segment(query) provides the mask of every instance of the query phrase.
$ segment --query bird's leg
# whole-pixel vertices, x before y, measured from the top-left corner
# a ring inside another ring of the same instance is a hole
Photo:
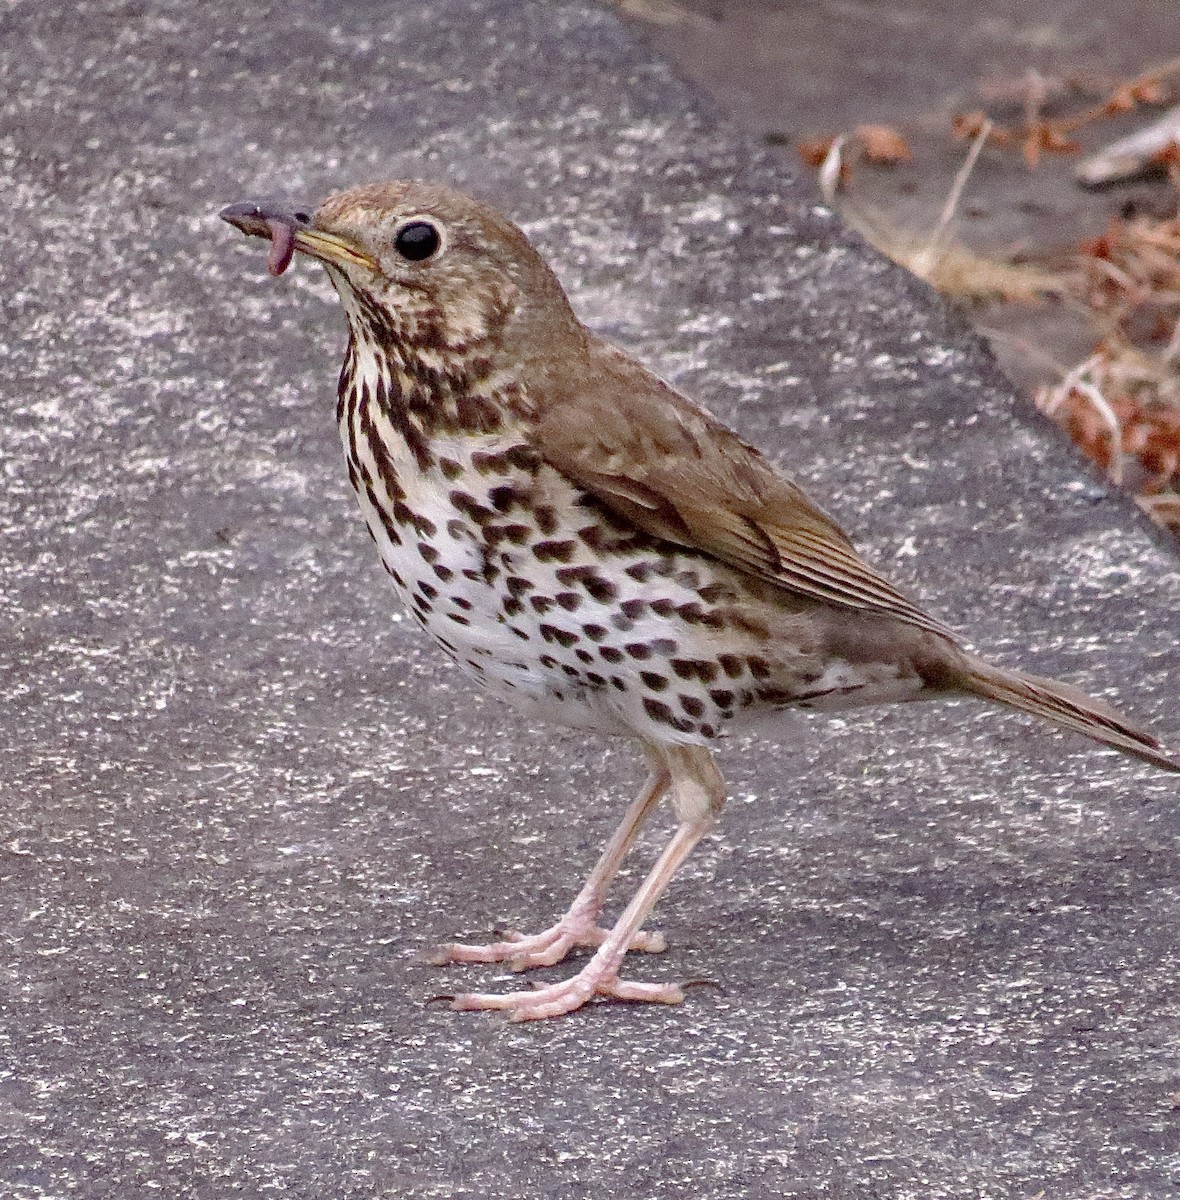
[[[683,1001],[683,992],[677,985],[623,981],[617,975],[629,946],[674,874],[704,834],[711,829],[724,801],[724,785],[709,752],[700,746],[663,747],[661,751],[669,771],[674,802],[682,823],[619,919],[584,968],[568,980],[527,991],[504,994],[476,993],[455,995],[450,1006],[455,1010],[502,1009],[515,1021],[540,1019],[565,1014],[580,1007],[597,994],[622,1000],[675,1004]]]
[[[562,960],[575,946],[602,946],[609,933],[596,924],[609,886],[645,821],[670,784],[670,775],[662,761],[656,761],[640,793],[631,804],[570,908],[554,925],[534,936],[511,932],[504,941],[480,945],[453,943],[440,946],[429,956],[433,964],[506,962],[515,970],[552,965]],[[636,930],[627,949],[658,953],[667,948],[663,934]]]

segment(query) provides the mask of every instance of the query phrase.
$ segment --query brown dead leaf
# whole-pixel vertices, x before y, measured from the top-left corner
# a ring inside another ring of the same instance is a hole
[[[865,161],[874,165],[893,165],[901,163],[909,163],[913,161],[913,153],[907,141],[899,131],[890,125],[876,124],[863,124],[856,127],[853,135],[862,148]]]
[[[797,152],[805,165],[812,168],[817,169],[822,166],[836,140],[834,136],[824,138],[812,138],[800,140],[796,145]]]
[[[1031,171],[1037,167],[1042,153],[1053,154],[1072,154],[1080,150],[1080,143],[1069,136],[1059,123],[1041,119],[1029,125],[1024,133],[1022,153],[1028,167]]]

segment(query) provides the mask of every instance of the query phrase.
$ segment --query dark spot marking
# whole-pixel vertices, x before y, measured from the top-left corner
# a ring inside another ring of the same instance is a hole
[[[435,537],[438,528],[429,519],[414,512],[402,500],[395,500],[392,507],[393,518],[398,524],[415,528],[420,534],[428,538]]]
[[[453,506],[481,526],[486,524],[495,517],[495,513],[492,509],[481,503],[469,494],[458,489],[453,489],[447,497]]]
[[[504,484],[491,489],[488,493],[488,499],[494,509],[500,513],[504,513],[514,506],[520,503],[521,497],[515,484]]]
[[[554,607],[554,601],[549,597],[541,595],[531,596],[529,602],[535,612],[542,615]]]
[[[676,610],[677,606],[675,602],[666,598],[661,598],[651,602],[651,607],[654,612],[663,617],[670,617]]]
[[[736,695],[733,691],[725,689],[710,689],[708,694],[710,698],[719,708],[726,709],[730,709],[733,705],[736,699]]]
[[[596,687],[605,687],[607,683],[607,679],[603,676],[595,672],[587,672],[585,677],[590,684]]]
[[[596,523],[578,529],[575,534],[590,550],[602,550],[605,540],[603,530]]]
[[[418,541],[417,546],[418,552],[426,562],[432,564],[436,562],[440,556],[438,550],[432,545],[423,541]]]
[[[766,660],[759,657],[749,657],[747,661],[750,672],[755,679],[759,680],[763,680],[769,677],[771,673],[771,669]]]
[[[621,691],[626,691],[626,686],[621,678],[617,676],[610,676],[610,685]]]
[[[548,642],[556,642],[566,649],[573,646],[580,640],[577,634],[548,624],[540,624],[539,630],[544,640]]]
[[[607,635],[608,631],[604,626],[592,623],[581,626],[583,631],[593,642],[601,642]]]
[[[502,605],[502,610],[506,616],[516,616],[525,610],[523,604],[518,598],[510,597],[505,599]]]
[[[648,644],[639,642],[625,644],[625,649],[628,655],[639,660],[646,660],[650,658],[652,654],[651,648]]]
[[[553,540],[537,542],[533,548],[533,553],[538,561],[545,561],[568,562],[573,555],[577,547],[577,543],[572,540]]]
[[[670,665],[673,671],[679,678],[687,680],[697,678],[706,683],[712,682],[718,673],[718,669],[715,664],[707,660],[676,658],[671,660]]]
[[[639,562],[625,569],[625,573],[637,582],[645,582],[649,579],[652,572],[651,564],[644,562]]]
[[[574,611],[581,605],[582,599],[577,593],[569,592],[563,592],[557,594],[555,598],[557,604],[568,611]]]
[[[454,571],[450,568],[442,564],[434,564],[432,568],[433,572],[440,581],[446,582],[452,579],[454,575]]]
[[[646,685],[654,691],[662,691],[667,688],[669,682],[667,678],[655,672],[649,671],[641,671],[639,675]]]
[[[625,656],[623,652],[616,647],[610,646],[602,646],[599,651],[600,657],[606,661],[613,663],[618,663],[624,660]]]
[[[509,576],[505,581],[505,585],[512,596],[517,597],[523,596],[535,588],[536,585],[530,580],[517,576]]]
[[[579,648],[575,650],[575,656],[581,661],[587,664],[594,662],[594,656],[585,649]]]
[[[472,466],[482,474],[502,474],[511,469],[522,470],[535,475],[540,465],[536,452],[526,444],[519,443],[507,449],[498,451],[476,450],[471,456]]]
[[[473,606],[472,602],[464,597],[459,596],[451,597],[451,602],[456,606],[466,611],[472,610]]]
[[[614,600],[619,592],[615,585],[600,575],[586,581],[585,588],[593,599],[601,603],[605,603]]]
[[[703,702],[698,698],[690,696],[680,695],[678,698],[682,709],[690,716],[698,718],[704,714],[705,706]]]
[[[470,625],[470,619],[463,615],[456,613],[446,613],[447,617],[454,622],[463,626],[467,626]]]
[[[426,581],[418,581],[416,585],[418,591],[430,600],[436,599],[439,593],[438,589]]]
[[[550,505],[537,505],[533,511],[533,516],[541,533],[548,538],[557,531],[559,523],[556,512]]]
[[[717,658],[718,663],[721,668],[729,678],[736,679],[742,676],[744,672],[742,661],[738,656],[731,654],[722,654]]]
[[[470,392],[460,392],[454,399],[456,419],[462,430],[483,433],[494,433],[500,430],[502,422],[501,414],[496,404],[489,399]]]
[[[464,473],[464,469],[461,464],[451,459],[444,457],[439,457],[438,464],[441,472],[448,481],[453,481],[461,477]]]

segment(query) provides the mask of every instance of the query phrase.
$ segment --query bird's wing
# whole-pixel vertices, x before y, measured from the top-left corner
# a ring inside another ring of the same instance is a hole
[[[952,632],[896,589],[859,557],[842,529],[766,459],[697,406],[622,353],[603,343],[594,343],[588,369],[572,371],[563,380],[549,379],[544,390],[548,400],[537,415],[534,436],[543,459],[607,506],[649,534],[712,555],[734,567],[806,597],[854,609],[878,612],[953,639]]]

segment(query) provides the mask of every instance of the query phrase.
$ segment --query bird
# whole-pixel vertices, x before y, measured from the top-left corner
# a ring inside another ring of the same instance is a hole
[[[664,950],[664,936],[643,926],[674,874],[719,818],[727,794],[713,749],[728,731],[786,731],[791,710],[830,712],[883,703],[974,697],[1042,719],[1166,770],[1180,773],[1180,760],[1130,719],[1071,685],[991,664],[860,557],[843,529],[776,465],[692,400],[581,323],[555,274],[518,226],[492,207],[438,182],[399,180],[358,185],[328,197],[313,213],[263,201],[232,204],[219,215],[244,234],[269,240],[268,270],[279,276],[298,253],[322,264],[342,303],[349,330],[335,406],[347,472],[381,562],[410,616],[485,694],[539,720],[637,743],[648,761],[648,776],[567,912],[549,928],[484,944],[446,943],[431,956],[434,963],[503,963],[518,970],[556,964],[581,946],[594,951],[570,977],[531,989],[446,996],[456,1010],[499,1010],[518,1022],[567,1014],[596,999],[679,1004],[682,987],[623,977],[627,952]],[[667,795],[676,816],[675,830],[613,926],[599,926],[607,890],[646,819]]]

